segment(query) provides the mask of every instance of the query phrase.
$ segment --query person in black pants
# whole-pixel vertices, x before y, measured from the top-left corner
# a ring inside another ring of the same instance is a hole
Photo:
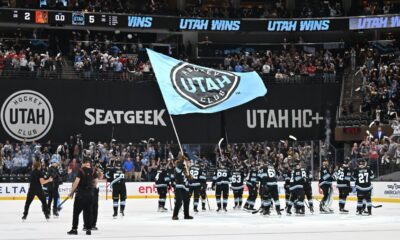
[[[30,182],[30,186],[28,191],[27,198],[25,204],[22,220],[26,220],[29,210],[30,205],[32,202],[35,196],[37,196],[41,202],[42,204],[42,209],[44,213],[46,219],[49,219],[49,210],[42,187],[42,185],[46,184],[53,181],[52,177],[46,180],[44,179],[44,175],[42,171],[40,171],[41,165],[40,161],[35,161],[32,166],[33,170],[31,173]]]
[[[79,220],[79,216],[83,209],[84,213],[84,225],[86,228],[86,234],[91,236],[92,218],[92,211],[94,199],[94,190],[97,185],[98,176],[95,169],[91,168],[91,158],[85,158],[83,162],[83,166],[79,171],[77,176],[72,186],[71,192],[69,195],[70,198],[73,198],[75,191],[77,191],[74,203],[73,212],[73,216],[72,229],[67,233],[70,235],[77,235],[77,231]]]
[[[330,207],[329,199],[330,199],[332,192],[332,188],[333,176],[332,172],[330,168],[328,159],[324,159],[323,161],[323,165],[321,166],[320,175],[319,185],[321,189],[323,192],[323,199],[321,200],[320,207],[320,212],[323,213],[333,213],[333,211]]]
[[[184,158],[181,154],[180,160],[177,161],[175,170],[174,174],[175,178],[175,200],[176,202],[174,207],[172,220],[179,220],[178,215],[179,211],[183,204],[184,210],[184,219],[193,219],[193,217],[189,215],[189,203],[190,205],[189,191],[187,179],[191,177],[187,170],[187,169],[184,163]]]
[[[98,230],[97,226],[98,210],[99,191],[99,187],[97,186],[95,186],[94,190],[92,210],[92,223],[90,231],[91,230]],[[99,162],[97,161],[95,164],[95,170],[97,174],[99,179],[102,179],[103,177],[103,171]],[[85,231],[89,229],[86,225],[85,225],[83,229]],[[84,219],[86,215],[86,214],[85,210],[83,213]]]
[[[46,178],[51,177],[53,178],[53,181],[47,184],[48,198],[48,202],[49,210],[50,210],[52,202],[53,202],[53,215],[57,217],[58,215],[59,217],[58,210],[59,190],[59,185],[63,184],[62,183],[61,176],[58,166],[59,163],[57,159],[53,158],[51,161],[51,165],[48,169],[46,173]]]

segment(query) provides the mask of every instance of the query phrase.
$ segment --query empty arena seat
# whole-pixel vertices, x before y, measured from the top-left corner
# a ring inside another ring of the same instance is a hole
[[[16,178],[16,182],[23,182],[24,178],[24,174],[19,174],[21,173],[17,174]]]
[[[16,180],[16,176],[17,178],[16,174],[10,174],[9,177],[9,182],[15,182]]]
[[[1,176],[2,182],[9,182],[9,174],[5,173],[4,172]]]
[[[29,182],[30,180],[30,174],[28,173],[24,175],[24,180],[22,181],[26,182]]]

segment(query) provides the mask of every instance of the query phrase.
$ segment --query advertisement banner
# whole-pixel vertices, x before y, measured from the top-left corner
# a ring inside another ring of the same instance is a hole
[[[325,138],[326,126],[333,126],[336,114],[336,106],[338,105],[340,96],[340,85],[326,85],[322,84],[304,85],[296,85],[294,86],[281,84],[268,86],[269,91],[265,98],[259,98],[249,103],[227,111],[224,113],[227,135],[229,139],[234,142],[246,142],[287,139],[289,135],[294,135],[299,140],[321,139]]]
[[[391,202],[400,203],[400,182],[374,182],[372,195],[374,201],[385,202]],[[135,199],[158,198],[157,190],[154,183],[150,182],[129,182],[126,183],[128,199]],[[0,183],[0,200],[25,200],[29,187],[29,183]],[[107,187],[106,182],[99,182],[99,196],[103,199],[111,199],[111,191]],[[60,186],[59,191],[61,198],[67,197],[71,189],[71,183],[65,183]],[[313,196],[316,199],[322,199],[322,191],[319,187],[317,182],[312,182]],[[283,199],[285,194],[284,189],[284,182],[278,182],[278,187],[280,198]],[[212,183],[208,181],[207,196],[210,198],[215,198],[215,191],[211,190]],[[348,200],[356,200],[356,193],[353,186],[353,192],[349,194]],[[337,201],[338,193],[335,182],[333,186],[335,198]],[[245,185],[244,192],[244,197],[247,198],[248,194],[248,190]],[[230,190],[230,198],[234,197],[233,196],[232,190]],[[173,190],[171,190],[171,196],[174,196]]]
[[[25,140],[30,141],[48,141],[62,143],[78,133],[82,134],[85,141],[109,141],[112,137],[121,142],[139,142],[150,137],[155,138],[156,142],[176,141],[167,111],[158,86],[156,82],[136,84],[72,81],[64,80],[54,81],[50,80],[30,81],[13,79],[7,82],[7,88],[0,88],[1,117],[0,139],[4,140],[8,139],[13,142]],[[199,114],[188,114],[183,117],[179,116],[174,117],[175,123],[182,142],[187,143],[203,143],[216,142],[220,139],[221,129],[220,115],[216,114],[206,116]]]
[[[176,141],[167,111],[158,86],[156,82],[147,82],[139,84],[99,82],[91,81],[51,80],[29,81],[21,79],[13,79],[7,82],[7,88],[0,88],[0,99],[1,107],[0,118],[1,122],[0,133],[1,141],[9,140],[13,142],[25,140],[30,141],[46,141],[50,140],[55,143],[62,143],[69,140],[69,137],[81,133],[84,141],[110,141],[112,136],[120,142],[131,142],[136,143],[151,137],[156,139],[156,142]],[[287,138],[289,134],[295,135],[299,140],[321,139],[325,137],[325,128],[327,116],[326,109],[330,110],[330,118],[333,124],[340,95],[340,85],[336,84],[321,85],[316,84],[292,85],[279,84],[267,86],[269,90],[266,98],[258,98],[246,104],[223,112],[210,114],[190,114],[173,117],[182,143],[192,144],[207,143],[215,144],[226,132],[230,142],[248,142],[270,140],[276,140]]]

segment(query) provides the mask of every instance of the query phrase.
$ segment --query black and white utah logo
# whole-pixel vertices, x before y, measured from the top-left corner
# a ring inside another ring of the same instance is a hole
[[[180,63],[172,68],[170,77],[175,90],[183,97],[195,105],[199,108],[204,109],[218,105],[228,99],[233,93],[239,84],[240,80],[240,77],[230,72],[198,66],[188,63]]]

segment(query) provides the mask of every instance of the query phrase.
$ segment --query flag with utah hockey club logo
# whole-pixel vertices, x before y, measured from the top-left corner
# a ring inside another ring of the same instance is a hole
[[[193,113],[212,113],[221,111],[241,105],[254,99],[265,95],[267,90],[262,80],[256,72],[240,73],[212,69],[180,61],[149,49],[147,51],[166,105],[168,110],[171,115],[175,115]]]

